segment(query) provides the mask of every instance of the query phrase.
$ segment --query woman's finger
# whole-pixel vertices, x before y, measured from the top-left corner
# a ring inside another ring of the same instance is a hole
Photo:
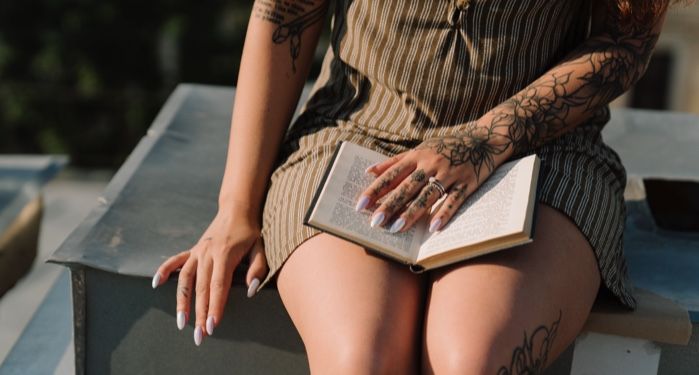
[[[403,162],[399,162],[391,167],[375,179],[359,196],[355,209],[359,211],[373,205],[380,198],[394,189],[409,175],[413,172],[415,166],[412,164]]]
[[[434,184],[429,183],[424,186],[415,199],[411,201],[405,211],[401,213],[399,217],[391,224],[390,231],[394,233],[407,230],[426,213],[429,213],[430,208],[441,198],[440,192]],[[436,177],[438,181],[442,181],[443,175],[442,178]]]
[[[199,346],[201,344],[203,336],[208,312],[209,300],[209,288],[213,266],[212,258],[205,256],[199,259],[197,263],[197,269],[195,293],[196,293],[195,302],[195,310],[196,314],[194,336],[195,345]]]
[[[166,261],[162,263],[156,272],[152,280],[152,288],[154,289],[160,285],[168,279],[171,273],[182,266],[186,262],[190,255],[190,251],[184,251],[167,259]]]
[[[210,302],[208,316],[206,322],[206,330],[208,335],[212,335],[215,328],[222,319],[232,283],[233,274],[234,270],[237,266],[237,261],[230,257],[227,259],[222,257],[220,258],[214,258],[212,275],[210,285]]]
[[[263,281],[269,271],[264,250],[263,242],[261,237],[258,237],[249,255],[250,263],[246,276],[246,282],[248,286],[247,296],[248,298],[253,297],[257,292],[262,279]]]
[[[196,275],[197,259],[190,256],[183,266],[179,274],[176,298],[177,322],[177,326],[179,330],[182,330],[188,320],[190,307],[190,303],[192,295],[192,288],[194,283],[194,279]]]
[[[408,150],[401,153],[395,155],[381,162],[374,164],[370,166],[366,169],[366,173],[370,173],[376,176],[380,175],[403,158],[410,150]]]
[[[373,227],[380,225],[399,212],[413,199],[427,183],[428,177],[424,169],[420,168],[412,172],[409,177],[402,181],[398,187],[394,189],[374,212],[372,216],[371,225]],[[401,228],[403,224],[400,219],[393,225]],[[390,227],[392,232],[397,232],[399,230],[394,230],[394,227]]]
[[[429,228],[429,232],[434,232],[444,227],[463,204],[469,193],[469,185],[464,182],[460,182],[453,185],[446,197],[435,213],[432,215]]]

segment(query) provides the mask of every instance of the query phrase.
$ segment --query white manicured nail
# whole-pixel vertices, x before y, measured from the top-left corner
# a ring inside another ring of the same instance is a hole
[[[161,276],[160,276],[159,272],[155,274],[152,280],[152,288],[155,289],[159,284]]]
[[[357,204],[355,208],[356,211],[360,211],[365,208],[368,204],[369,200],[369,197],[362,195]]]
[[[247,291],[247,297],[250,298],[254,296],[255,295],[260,284],[260,280],[257,278],[253,278],[252,281],[251,281]]]
[[[369,170],[375,167],[380,164],[380,162],[376,162],[378,163],[375,163],[366,168],[365,171],[366,174],[372,174],[373,176],[373,173]]]
[[[382,223],[385,217],[384,213],[383,212],[379,212],[372,217],[370,224],[371,227],[373,228]]]
[[[433,220],[429,228],[429,232],[435,232],[441,225],[441,219],[439,218],[435,219],[437,220]]]
[[[177,323],[177,328],[180,330],[184,329],[186,317],[184,312],[183,311],[179,311],[178,310],[176,319]]]
[[[398,218],[392,225],[389,230],[391,233],[395,233],[401,230],[405,224],[405,220],[402,218]]]
[[[199,346],[201,344],[202,340],[203,334],[201,326],[197,326],[194,331],[194,342],[196,346]]]
[[[213,334],[214,330],[215,321],[213,316],[209,316],[206,321],[206,330],[208,335],[210,336]]]

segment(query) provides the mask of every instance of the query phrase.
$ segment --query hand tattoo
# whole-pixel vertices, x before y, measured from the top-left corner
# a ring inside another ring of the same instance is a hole
[[[464,136],[452,136],[428,139],[417,147],[417,149],[430,149],[443,156],[450,162],[450,166],[454,167],[469,163],[472,167],[477,181],[479,182],[484,166],[488,174],[496,168],[495,156],[503,153],[508,145],[498,141],[498,136],[494,133],[492,128],[486,127],[478,127],[475,123],[469,125]]]

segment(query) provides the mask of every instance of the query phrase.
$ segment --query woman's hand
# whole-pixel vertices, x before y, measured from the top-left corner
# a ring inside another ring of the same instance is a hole
[[[196,345],[200,345],[204,334],[210,335],[221,320],[231,285],[234,271],[245,255],[249,253],[250,265],[246,277],[246,282],[249,286],[248,297],[252,296],[267,273],[268,269],[260,234],[259,226],[245,215],[236,214],[236,210],[220,210],[200,239],[191,249],[180,253],[166,260],[158,269],[153,279],[153,288],[157,287],[162,281],[167,280],[172,272],[180,268],[176,299],[177,299],[177,327],[182,331],[190,315],[190,305],[193,289],[196,294],[196,317],[194,339]]]
[[[509,157],[507,142],[503,142],[501,137],[488,128],[472,126],[468,133],[462,136],[452,136],[428,139],[413,149],[394,156],[381,163],[369,167],[366,171],[378,177],[360,196],[356,208],[359,210],[379,204],[372,215],[371,226],[383,225],[394,233],[407,230],[424,214],[429,214],[431,206],[442,196],[436,184],[428,181],[433,176],[446,190],[447,196],[439,208],[431,217],[429,231],[433,232],[440,229],[447,223],[469,195],[491,174],[493,170]]]

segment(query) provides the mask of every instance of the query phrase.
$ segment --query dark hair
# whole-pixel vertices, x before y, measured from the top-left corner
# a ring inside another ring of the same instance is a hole
[[[683,3],[687,4],[691,2],[690,0],[614,0],[607,3],[611,13],[617,15],[620,26],[625,27],[632,27],[636,25],[646,25],[654,23],[659,15],[671,4]]]

